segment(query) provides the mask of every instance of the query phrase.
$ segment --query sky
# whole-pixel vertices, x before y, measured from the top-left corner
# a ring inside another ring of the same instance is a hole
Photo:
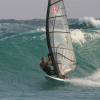
[[[45,18],[46,16],[46,12],[47,4],[48,0],[0,0],[0,19],[30,19],[41,18]],[[76,18],[89,17],[93,17],[100,18],[100,0],[64,0],[65,2],[66,9],[68,17],[71,18]]]

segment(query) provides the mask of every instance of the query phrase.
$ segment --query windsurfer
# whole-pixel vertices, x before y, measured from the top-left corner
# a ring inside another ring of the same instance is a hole
[[[52,75],[52,68],[50,67],[52,63],[51,58],[50,59],[48,55],[48,61],[45,61],[43,56],[41,59],[40,65],[44,72],[45,71],[48,75]]]

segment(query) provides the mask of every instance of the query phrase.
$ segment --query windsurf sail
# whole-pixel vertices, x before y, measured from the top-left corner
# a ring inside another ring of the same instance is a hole
[[[46,21],[46,29],[47,43],[49,51],[49,52],[51,55],[51,59],[53,63],[54,68],[57,75],[65,75],[70,72],[74,70],[76,67],[76,61],[74,52],[72,43],[71,36],[68,25],[67,17],[64,4],[64,0],[48,0],[48,5]]]

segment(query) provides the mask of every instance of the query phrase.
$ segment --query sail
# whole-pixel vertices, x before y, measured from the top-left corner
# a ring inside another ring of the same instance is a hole
[[[46,23],[46,30],[47,42],[50,55],[51,53],[53,65],[58,74],[64,75],[73,70],[76,68],[76,64],[75,55],[73,49],[71,37],[69,30],[67,19],[66,13],[65,10],[64,1],[62,0],[48,0],[47,18]]]

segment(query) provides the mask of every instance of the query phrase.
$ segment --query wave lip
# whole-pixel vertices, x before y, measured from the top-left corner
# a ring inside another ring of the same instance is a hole
[[[100,20],[98,19],[96,19],[92,17],[86,17],[79,19],[79,24],[83,25],[82,24],[84,25],[85,23],[86,27],[90,27],[91,29],[91,27],[96,28],[100,28]]]

